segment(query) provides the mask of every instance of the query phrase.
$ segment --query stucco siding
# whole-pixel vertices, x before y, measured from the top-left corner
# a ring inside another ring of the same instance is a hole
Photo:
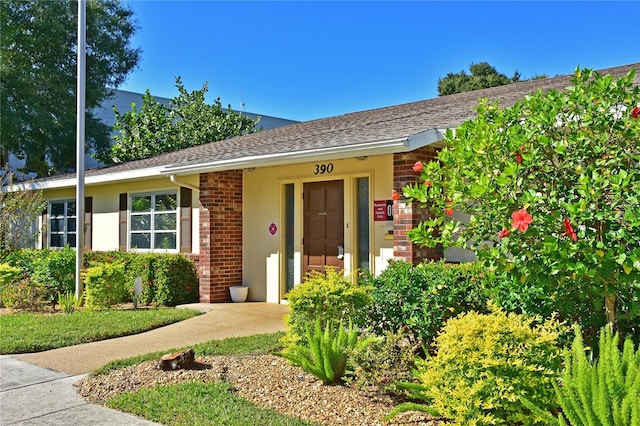
[[[284,220],[284,205],[283,190],[285,184],[294,184],[294,279],[297,284],[302,281],[302,270],[300,266],[302,255],[302,189],[305,182],[344,180],[344,231],[345,271],[349,273],[355,269],[354,258],[356,239],[353,225],[356,213],[354,187],[356,177],[368,177],[370,188],[370,261],[374,271],[379,272],[385,268],[389,259],[393,256],[393,240],[385,239],[384,235],[394,228],[391,221],[373,222],[373,201],[389,199],[393,183],[391,154],[360,159],[351,159],[317,163],[311,162],[288,166],[244,170],[243,183],[244,187],[243,214],[244,218],[243,241],[244,284],[250,286],[250,299],[278,303],[283,296]],[[332,164],[331,172],[317,173],[316,165],[325,165]],[[273,232],[273,224],[278,231]]]

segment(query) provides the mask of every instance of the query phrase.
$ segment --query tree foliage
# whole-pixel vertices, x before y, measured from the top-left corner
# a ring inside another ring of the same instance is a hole
[[[75,163],[77,36],[77,3],[69,0],[44,1],[40,0],[3,0],[0,4],[0,105],[2,118],[0,140],[3,153],[11,152],[19,158],[26,159],[26,170],[34,171],[43,176],[73,168]],[[119,0],[88,0],[87,5],[86,148],[99,152],[109,148],[111,129],[94,116],[92,110],[112,94],[112,88],[117,88],[138,63],[140,51],[130,46],[130,40],[137,28],[130,8],[122,5]]]
[[[223,109],[219,97],[211,104],[205,104],[205,95],[208,90],[208,83],[204,84],[201,90],[187,91],[182,83],[181,78],[177,76],[176,84],[179,94],[170,100],[169,105],[162,104],[154,99],[148,89],[143,97],[143,103],[139,111],[134,103],[131,110],[122,114],[114,107],[116,119],[115,128],[119,133],[113,136],[114,142],[111,151],[97,158],[106,163],[116,163],[144,158],[163,153],[199,145],[253,132],[259,120],[234,112],[229,105],[227,110]]]
[[[3,259],[6,253],[28,245],[38,234],[32,231],[32,225],[34,221],[42,211],[46,205],[41,190],[22,190],[14,191],[12,187],[14,183],[13,176],[7,169],[0,171],[0,259]]]
[[[520,81],[520,74],[516,71],[511,78],[499,72],[487,62],[476,63],[469,66],[470,74],[468,74],[463,70],[458,73],[448,73],[445,77],[438,79],[438,95],[442,96],[498,86],[504,85]]]
[[[411,238],[418,243],[434,247],[438,243],[472,249],[480,259],[514,277],[514,291],[531,286],[540,288],[540,304],[549,301],[568,318],[579,322],[591,320],[574,310],[575,306],[588,304],[596,331],[606,318],[612,328],[621,319],[637,336],[637,320],[640,316],[640,120],[640,88],[633,85],[634,70],[622,77],[602,76],[591,70],[577,68],[570,87],[563,91],[536,92],[506,109],[482,99],[477,107],[477,116],[446,135],[446,147],[440,152],[436,161],[416,164],[415,170],[421,170],[422,183],[404,187],[404,195],[428,205],[434,216],[412,230]],[[470,215],[464,224],[451,214],[453,208]]]

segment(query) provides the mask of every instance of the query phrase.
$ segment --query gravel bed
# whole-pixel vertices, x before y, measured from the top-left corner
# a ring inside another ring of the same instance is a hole
[[[197,357],[195,368],[188,370],[164,371],[156,369],[156,362],[150,361],[102,375],[91,375],[79,381],[76,385],[78,393],[90,402],[100,404],[121,393],[134,391],[141,388],[192,381],[224,381],[232,385],[239,396],[261,407],[270,408],[282,413],[326,426],[425,425],[431,426],[443,424],[422,413],[403,413],[387,423],[381,420],[399,402],[391,396],[360,391],[341,385],[329,386],[280,357],[272,355],[244,355],[234,356]]]

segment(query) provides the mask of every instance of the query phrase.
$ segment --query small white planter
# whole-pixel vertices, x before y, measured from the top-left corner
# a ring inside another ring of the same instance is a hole
[[[243,302],[245,302],[247,299],[249,287],[247,286],[230,286],[229,289],[232,302],[238,303]]]

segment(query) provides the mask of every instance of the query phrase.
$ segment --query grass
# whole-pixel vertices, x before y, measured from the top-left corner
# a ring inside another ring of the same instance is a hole
[[[166,309],[149,309],[129,310],[79,311],[68,314],[58,313],[53,314],[31,313],[0,314],[0,354],[11,354],[36,352],[116,337],[138,333],[187,319],[200,314],[200,312],[188,309],[164,308]]]
[[[228,354],[271,353],[281,349],[280,340],[284,334],[282,331],[277,333],[265,334],[243,337],[236,337],[217,340],[207,342],[189,346],[195,351],[196,356],[224,355]],[[182,347],[158,352],[154,352],[138,356],[112,361],[92,373],[97,374],[106,374],[111,371],[124,368],[131,365],[135,365],[146,361],[157,360],[163,355],[170,352],[175,352],[188,347]]]
[[[245,400],[236,396],[229,384],[220,382],[188,382],[179,385],[159,386],[121,395],[108,401],[107,406],[119,410],[128,412],[165,425],[198,426],[202,425],[255,426],[294,426],[313,425],[305,421],[280,414],[273,410],[260,408]]]
[[[231,385],[223,382],[187,382],[178,385],[158,386],[120,395],[106,402],[106,406],[136,415],[166,425],[186,425],[273,426],[310,426],[314,424],[280,414],[273,410],[258,407],[236,395]],[[284,332],[275,333],[211,341],[191,346],[198,356],[257,353],[270,353],[281,349],[280,340]],[[125,359],[112,362],[93,373],[103,374],[113,370],[150,360],[156,360],[164,351]],[[181,348],[169,350],[173,352]]]

